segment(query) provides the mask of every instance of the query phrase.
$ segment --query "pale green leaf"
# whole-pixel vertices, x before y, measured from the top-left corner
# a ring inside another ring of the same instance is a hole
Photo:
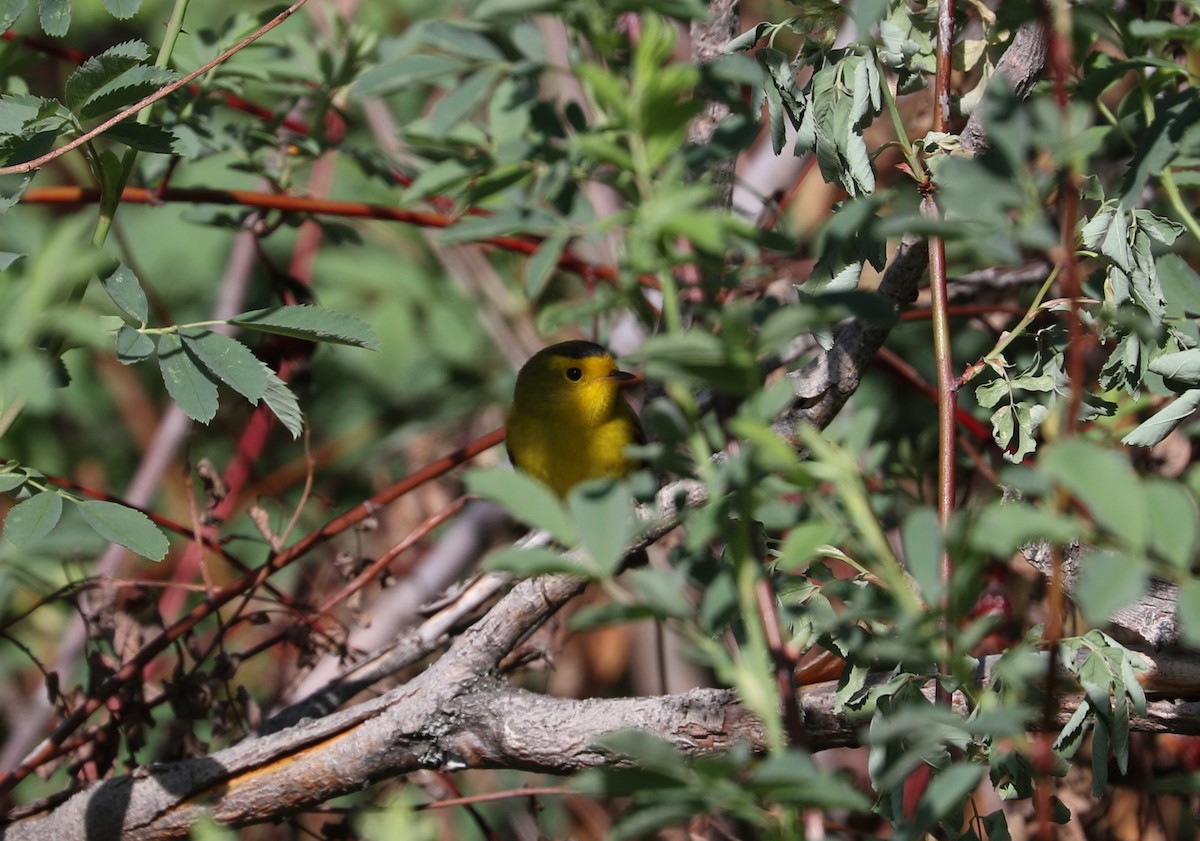
[[[142,512],[116,503],[100,500],[84,500],[76,505],[83,517],[96,533],[105,539],[123,546],[136,553],[154,561],[162,560],[169,548],[168,540],[159,528]]]

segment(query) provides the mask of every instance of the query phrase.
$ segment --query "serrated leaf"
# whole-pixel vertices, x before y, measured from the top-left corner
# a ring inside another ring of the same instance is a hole
[[[98,535],[151,560],[160,561],[166,555],[170,544],[160,529],[142,512],[117,503],[99,500],[85,500],[76,504],[84,519]]]
[[[125,365],[135,364],[151,356],[155,351],[156,347],[154,342],[150,337],[124,323],[119,329],[116,336],[116,350],[119,361]]]
[[[242,343],[224,334],[206,330],[187,329],[182,331],[182,339],[187,350],[211,373],[255,404],[266,393],[268,382],[266,366]]]
[[[169,394],[186,414],[194,420],[207,424],[215,416],[218,406],[217,388],[211,379],[192,359],[186,352],[180,337],[172,332],[160,336],[158,346],[158,361],[163,380]]]
[[[162,87],[176,80],[177,75],[173,70],[147,65],[137,65],[126,70],[117,77],[103,85],[88,97],[79,107],[77,113],[84,119],[92,119],[132,105]]]
[[[0,189],[0,215],[10,209],[18,203],[31,182],[31,176],[26,176],[14,187],[9,187]]]
[[[149,49],[142,41],[132,40],[117,45],[85,61],[70,74],[65,85],[63,98],[68,107],[76,111],[90,98],[129,69],[143,64],[149,57]]]
[[[284,382],[272,371],[264,365],[267,378],[267,385],[262,399],[289,432],[294,440],[298,438],[303,429],[303,416],[296,397]]]
[[[141,151],[156,154],[181,154],[181,149],[177,137],[173,130],[161,125],[141,124],[128,120],[111,127],[103,133],[103,137]]]
[[[526,474],[503,469],[468,471],[464,478],[469,492],[493,501],[508,511],[518,520],[534,528],[546,530],[554,539],[565,545],[574,544],[576,537],[575,530],[562,504],[550,488]]]
[[[138,278],[132,270],[123,263],[118,263],[111,271],[100,278],[102,286],[117,306],[137,321],[139,326],[145,326],[148,318],[148,300]]]
[[[4,32],[10,29],[24,11],[27,6],[28,0],[0,0],[0,32]]]
[[[141,0],[104,0],[105,7],[112,16],[120,20],[126,20],[134,16],[141,6]]]
[[[64,37],[68,32],[71,20],[71,11],[70,0],[39,0],[39,20],[42,30],[48,35],[55,37]]]
[[[308,305],[266,308],[234,316],[228,322],[240,325],[247,329],[293,337],[316,342],[325,342],[360,347],[371,350],[379,350],[379,337],[367,323],[352,315]]]
[[[53,491],[43,491],[18,503],[9,510],[4,523],[4,537],[16,548],[21,548],[45,537],[57,524],[61,516],[63,505],[61,496]]]

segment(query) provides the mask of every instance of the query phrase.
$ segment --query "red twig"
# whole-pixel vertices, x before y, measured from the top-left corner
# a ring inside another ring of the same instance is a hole
[[[237,597],[258,587],[272,575],[333,537],[356,525],[390,502],[470,459],[503,440],[505,431],[501,428],[478,438],[465,447],[426,466],[328,522],[282,552],[272,557],[263,565],[209,596],[168,628],[143,645],[141,649],[98,687],[16,768],[0,776],[0,794],[9,791],[42,764],[55,756],[62,742],[130,681],[137,680],[141,672],[152,659],[206,618]]]
[[[432,228],[450,228],[458,221],[458,217],[426,211],[408,210],[382,205],[293,196],[271,193],[203,188],[169,188],[160,193],[142,188],[126,188],[121,196],[123,202],[143,204],[159,204],[163,202],[188,202],[243,206],[288,212],[388,220]],[[80,204],[97,202],[100,196],[99,189],[66,186],[29,189],[22,197],[22,203],[41,204]],[[565,251],[558,261],[558,268],[586,278],[592,277],[614,284],[619,276],[612,266],[592,264]],[[533,237],[497,236],[483,239],[478,243],[531,256],[541,245],[541,241]],[[658,288],[658,280],[648,276],[641,276],[638,281],[645,287]]]

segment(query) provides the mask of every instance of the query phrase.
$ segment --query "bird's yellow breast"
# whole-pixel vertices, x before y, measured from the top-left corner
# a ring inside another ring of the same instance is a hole
[[[507,448],[515,466],[550,487],[558,495],[564,498],[573,486],[588,479],[625,477],[637,466],[624,454],[627,446],[642,441],[641,428],[636,415],[619,393],[620,384],[631,376],[618,371],[612,357],[601,346],[585,342],[567,342],[544,349],[529,360],[520,372],[507,425]]]

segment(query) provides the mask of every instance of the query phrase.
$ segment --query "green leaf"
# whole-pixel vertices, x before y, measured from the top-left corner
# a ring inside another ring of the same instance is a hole
[[[266,369],[267,386],[263,394],[263,400],[289,432],[294,440],[298,438],[303,429],[303,416],[296,397],[288,387],[274,372]]]
[[[941,575],[941,561],[945,548],[942,529],[935,511],[926,505],[912,510],[904,520],[901,535],[906,565],[918,584],[927,605],[934,607],[939,605],[945,593],[945,584]]]
[[[1097,525],[1125,540],[1131,549],[1140,550],[1147,545],[1149,534],[1149,512],[1140,482],[1125,457],[1117,452],[1082,440],[1073,439],[1055,443],[1046,449],[1039,465],[1040,469],[1064,487],[1086,506]]]
[[[163,380],[169,394],[186,414],[194,420],[207,424],[215,416],[218,406],[217,388],[210,378],[196,364],[186,352],[179,336],[173,333],[165,333],[159,337],[158,352],[158,361]]]
[[[624,556],[624,550],[636,531],[630,489],[623,483],[599,480],[584,482],[571,489],[567,501],[568,510],[581,543],[599,570],[606,574],[614,574]]]
[[[240,325],[247,329],[319,342],[342,344],[374,350],[379,350],[379,338],[373,329],[365,322],[355,316],[308,305],[266,308],[234,316],[228,322]]]
[[[753,27],[738,35],[722,47],[721,52],[727,54],[749,50],[760,40],[768,29],[772,28],[773,24],[766,21],[761,21]]]
[[[451,129],[478,109],[488,95],[501,72],[499,67],[489,66],[468,76],[453,87],[450,92],[436,103],[429,118],[429,131],[433,138],[443,138]]]
[[[20,202],[21,198],[31,182],[31,176],[25,176],[14,186],[7,184],[0,186],[0,215],[13,207]]]
[[[224,334],[206,330],[186,329],[181,331],[183,342],[187,350],[214,375],[255,404],[266,393],[268,380],[268,369],[245,345]]]
[[[183,150],[174,131],[164,126],[137,123],[132,120],[127,120],[106,130],[103,135],[106,139],[118,142],[137,150],[154,154],[181,154]]]
[[[1144,421],[1122,439],[1122,443],[1131,446],[1152,447],[1161,442],[1193,414],[1200,405],[1200,389],[1191,389]]]
[[[525,294],[528,299],[535,300],[541,295],[556,268],[568,240],[569,235],[565,232],[550,234],[539,246],[527,263],[525,279]]]
[[[817,766],[809,755],[795,749],[789,749],[783,753],[770,756],[755,768],[746,781],[746,787],[767,797],[773,802],[781,802],[797,808],[815,808],[821,810],[845,810],[863,812],[870,810],[870,800],[847,779],[825,772]]]
[[[1176,603],[1177,614],[1182,628],[1182,635],[1185,643],[1193,648],[1200,646],[1200,580],[1189,578],[1184,581],[1180,587],[1178,599]]]
[[[471,11],[471,17],[480,20],[490,20],[507,18],[557,10],[562,7],[562,0],[483,0]]]
[[[701,387],[708,386],[726,394],[743,395],[753,392],[761,382],[762,376],[752,354],[742,345],[735,346],[709,333],[698,330],[675,334],[662,334],[649,337],[635,355],[644,365],[647,378],[665,381],[681,381],[689,385]]]
[[[142,512],[116,503],[99,500],[84,500],[77,504],[80,513],[95,532],[105,539],[123,546],[136,553],[154,561],[161,561],[169,549],[168,540],[159,528]]]
[[[1176,306],[1189,316],[1200,315],[1200,275],[1191,268],[1182,257],[1172,252],[1158,257],[1156,261],[1157,273],[1169,306]]]
[[[4,536],[14,548],[22,548],[43,538],[53,529],[60,519],[63,507],[62,497],[54,491],[43,491],[18,503],[9,510],[4,523]]]
[[[1196,502],[1184,486],[1178,483],[1155,478],[1148,478],[1143,482],[1150,515],[1150,549],[1181,572],[1188,572],[1195,557],[1198,537],[1198,519]]]
[[[474,62],[486,61],[493,62],[504,61],[505,55],[490,38],[467,25],[452,20],[432,20],[421,31],[421,39],[423,43],[441,52],[458,54]]]
[[[151,356],[155,351],[155,343],[150,337],[126,324],[121,326],[116,335],[116,350],[119,361],[125,365],[137,363]]]
[[[176,80],[177,76],[171,69],[139,64],[129,68],[91,94],[80,106],[77,112],[82,119],[93,119],[130,106],[164,86]]]
[[[0,251],[0,272],[7,270],[12,264],[27,255],[21,253]],[[0,214],[4,211],[0,206]]]
[[[1116,610],[1133,602],[1144,594],[1149,578],[1146,559],[1117,552],[1099,550],[1085,554],[1080,560],[1081,572],[1075,599],[1088,622],[1094,625],[1104,625]]]
[[[455,73],[469,66],[467,62],[459,58],[441,55],[408,55],[380,65],[363,74],[351,87],[350,94],[352,99],[360,100],[368,98],[384,96],[410,87],[417,84]]]
[[[118,79],[126,70],[143,65],[150,57],[149,49],[146,44],[138,40],[131,40],[116,45],[101,53],[86,60],[70,74],[64,88],[64,101],[70,109],[77,111],[92,97],[103,88]]]
[[[499,468],[487,470],[469,470],[463,478],[470,493],[492,501],[511,513],[517,520],[531,527],[545,530],[556,540],[565,545],[572,545],[576,539],[575,530],[560,501],[550,488],[528,475],[511,470]]]
[[[24,484],[28,477],[24,471],[18,469],[14,471],[0,473],[0,492],[8,492],[20,487]]]
[[[1165,379],[1189,385],[1195,385],[1200,384],[1200,348],[1190,348],[1183,351],[1163,353],[1150,360],[1148,367],[1150,371],[1162,375]]]
[[[682,576],[674,571],[644,567],[631,570],[624,574],[622,579],[634,592],[642,603],[652,611],[653,615],[668,618],[687,620],[695,615],[696,609],[686,596],[687,587]]]
[[[117,306],[135,320],[139,326],[145,326],[148,319],[148,302],[139,280],[133,271],[123,263],[117,263],[111,271],[100,277],[102,286]]]
[[[68,32],[71,20],[71,9],[70,0],[39,0],[39,18],[42,29],[46,34],[55,37],[64,37]]]
[[[126,20],[134,16],[141,7],[141,0],[104,0],[104,4],[106,8],[113,17],[122,20]]]
[[[1016,501],[1010,502],[995,501],[985,507],[969,532],[971,544],[980,551],[999,557],[1006,557],[1033,541],[1042,540],[1061,545],[1073,539],[1086,539],[1092,532],[1088,524],[1071,515],[1056,513],[1051,509]]]
[[[959,762],[937,773],[920,798],[916,823],[921,829],[926,829],[960,809],[972,791],[976,789],[987,770],[987,765],[973,762]]]
[[[777,564],[779,568],[796,573],[802,572],[814,558],[818,557],[820,547],[835,543],[842,534],[842,526],[831,519],[814,518],[797,524],[789,530],[778,551],[779,557]]]
[[[28,0],[0,0],[0,33],[9,30],[16,22],[25,9],[27,5]]]
[[[591,578],[597,577],[595,570],[585,566],[562,552],[542,547],[524,548],[513,546],[507,546],[490,553],[483,562],[484,569],[510,572],[521,577],[533,577],[552,574],[566,574],[579,575]]]

